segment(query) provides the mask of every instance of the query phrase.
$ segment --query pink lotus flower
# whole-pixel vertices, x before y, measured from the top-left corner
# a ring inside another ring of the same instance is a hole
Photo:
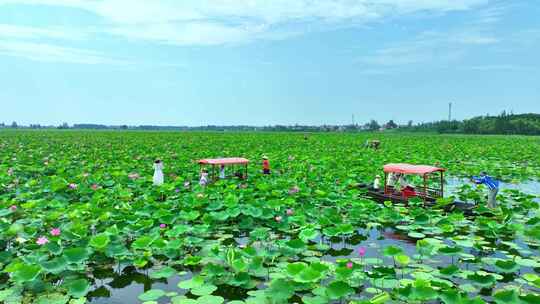
[[[36,242],[36,244],[40,245],[44,245],[48,243],[49,241],[46,237],[42,236],[38,238]]]
[[[71,183],[67,186],[71,189],[76,189],[78,187],[77,184],[73,183]]]
[[[90,187],[94,190],[97,190],[98,189],[98,185],[96,184],[94,184]]]
[[[294,210],[292,209],[287,209],[286,212],[287,215],[290,216],[294,214]]]
[[[13,205],[9,207],[10,210],[14,212],[17,210],[17,206],[15,205]]]
[[[160,228],[163,229],[167,227],[167,225],[162,223],[162,224],[159,225]]]
[[[348,269],[352,269],[353,267],[353,263],[351,262],[347,262],[346,266]]]
[[[61,230],[58,228],[53,228],[52,230],[51,228],[50,234],[53,236],[59,236],[61,234]]]
[[[362,257],[364,257],[366,253],[366,248],[364,247],[359,247],[358,250],[358,254]]]
[[[280,216],[276,216],[275,218],[276,222],[281,222],[282,221],[282,217]]]

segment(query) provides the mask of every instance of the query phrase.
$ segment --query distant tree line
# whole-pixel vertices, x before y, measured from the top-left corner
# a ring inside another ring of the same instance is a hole
[[[509,135],[513,134],[528,135],[540,135],[540,114],[509,114],[504,112],[496,116],[482,116],[460,121],[456,120],[448,121],[440,121],[400,127],[400,130],[428,132],[449,133],[476,134],[496,134]]]
[[[216,125],[200,126],[193,127],[189,126],[165,126],[143,125],[136,126],[120,125],[113,125],[93,124],[89,123],[83,124],[75,124],[70,127],[67,123],[63,123],[57,126],[44,126],[37,124],[31,124],[27,126],[18,125],[15,121],[10,126],[0,122],[0,128],[39,129],[80,129],[103,130],[160,130],[183,131],[266,131],[299,132],[354,132],[366,130],[373,131],[377,130],[397,128],[399,126],[392,120],[382,126],[376,120],[372,120],[364,125],[353,124],[347,125],[322,125],[318,126],[302,125],[284,125],[262,126],[250,126],[246,125],[228,126],[220,126]]]
[[[57,126],[44,126],[37,124],[31,124],[28,126],[23,126],[14,121],[10,124],[0,123],[0,128],[61,129],[81,129],[104,130],[158,130],[181,131],[270,131],[293,132],[348,132],[393,130],[413,132],[428,132],[474,134],[510,134],[533,135],[540,135],[540,114],[509,114],[504,112],[497,116],[482,116],[460,121],[456,120],[448,121],[440,121],[416,124],[410,121],[405,125],[398,125],[395,121],[391,120],[381,125],[375,120],[371,120],[365,124],[361,125],[357,124],[343,125],[321,125],[317,126],[303,125],[289,125],[255,126],[242,125],[234,126],[223,126],[213,125],[192,127],[188,126],[164,126],[142,125],[137,126],[119,125],[85,124],[75,124],[70,127],[67,123],[63,123]]]

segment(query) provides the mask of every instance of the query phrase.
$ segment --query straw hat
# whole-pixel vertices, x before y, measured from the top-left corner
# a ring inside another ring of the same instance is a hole
[[[264,154],[262,158],[266,160],[269,158],[265,155]]]

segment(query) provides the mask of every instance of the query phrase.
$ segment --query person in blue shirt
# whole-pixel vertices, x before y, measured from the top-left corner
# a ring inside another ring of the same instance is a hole
[[[497,206],[496,196],[497,196],[499,189],[499,181],[495,179],[490,176],[485,172],[481,172],[480,176],[475,176],[473,177],[473,181],[477,184],[484,184],[488,187],[489,191],[488,200],[488,207],[491,208],[496,208]]]

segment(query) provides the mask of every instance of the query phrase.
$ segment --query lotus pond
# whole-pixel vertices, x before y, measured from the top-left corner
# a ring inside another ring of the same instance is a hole
[[[390,134],[310,134],[307,141],[302,133],[212,133],[77,131],[0,131],[0,303],[76,304],[81,303],[267,304],[292,303],[318,304],[327,303],[540,303],[540,223],[538,183],[540,176],[540,139],[536,137],[457,136]],[[407,206],[376,203],[365,196],[356,185],[381,173],[382,165],[390,162],[438,164],[448,170],[448,194],[477,204],[472,217],[443,211],[446,200],[429,209],[414,201]],[[252,159],[247,180],[226,179],[204,188],[198,185],[198,158],[241,156]],[[469,184],[468,177],[482,170],[501,178],[504,183],[499,197],[500,209],[490,210],[485,207],[485,188]],[[155,157],[164,161],[165,185],[152,186],[152,164]],[[268,177],[260,174],[260,157],[264,154],[269,156],[273,172]],[[383,147],[378,151],[362,148],[365,139],[381,139]]]

